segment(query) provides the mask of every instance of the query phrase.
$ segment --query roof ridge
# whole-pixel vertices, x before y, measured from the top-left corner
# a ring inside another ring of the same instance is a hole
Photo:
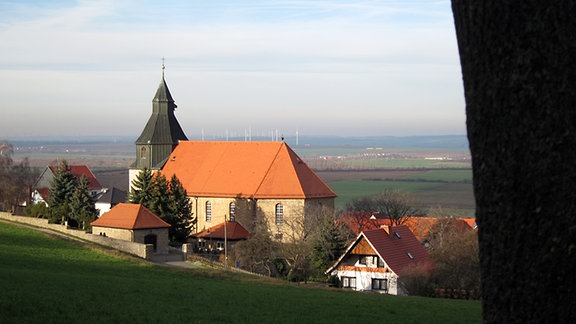
[[[135,204],[137,207],[136,217],[134,217],[133,222],[131,226],[133,228],[135,228],[136,224],[138,224],[138,220],[140,217],[141,211],[144,206],[141,204]]]

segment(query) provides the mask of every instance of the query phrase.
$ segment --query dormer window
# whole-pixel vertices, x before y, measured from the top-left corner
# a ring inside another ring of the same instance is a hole
[[[399,240],[401,238],[400,234],[398,232],[394,232],[394,234]]]
[[[410,259],[413,260],[414,259],[413,255],[409,252],[407,254]]]

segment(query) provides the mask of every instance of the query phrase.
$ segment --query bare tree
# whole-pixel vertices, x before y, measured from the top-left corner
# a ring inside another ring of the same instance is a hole
[[[356,211],[372,212],[389,218],[392,226],[400,225],[404,223],[408,217],[420,214],[420,210],[414,207],[417,203],[416,198],[409,193],[398,190],[386,190],[375,196],[365,197],[358,198],[347,204],[346,208],[349,210]]]
[[[573,61],[576,54],[576,19],[572,16],[576,9],[576,2],[569,0],[546,1],[532,0],[513,1],[509,0],[453,0],[452,4],[462,68],[466,103],[467,127],[472,157],[474,189],[476,199],[482,286],[483,316],[486,323],[567,323],[576,321],[576,225],[576,149],[576,92],[572,89],[576,81],[576,66]]]
[[[20,162],[16,163],[13,159],[14,150],[13,145],[6,141],[5,141],[0,144],[0,209],[13,207],[29,200],[28,191],[29,186],[31,185],[36,175],[29,166],[28,158],[24,158]]]

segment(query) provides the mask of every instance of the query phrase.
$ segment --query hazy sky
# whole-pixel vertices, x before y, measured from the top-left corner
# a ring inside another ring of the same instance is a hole
[[[249,130],[255,135],[277,131],[282,134],[335,135],[426,135],[465,134],[465,117],[462,81],[450,1],[421,0],[341,1],[334,0],[238,1],[210,0],[181,1],[173,0],[94,0],[64,1],[0,0],[0,49],[1,97],[0,139],[23,136],[139,135],[152,111],[152,100],[161,78],[162,57],[165,57],[165,78],[177,105],[176,116],[189,138],[227,134],[243,136]]]

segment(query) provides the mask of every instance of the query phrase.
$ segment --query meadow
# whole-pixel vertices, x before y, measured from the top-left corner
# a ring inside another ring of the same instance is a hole
[[[213,269],[187,269],[159,266],[97,247],[48,235],[31,229],[0,221],[0,323],[60,323],[65,322],[118,323],[122,322],[141,323],[323,323],[372,322],[401,323],[481,323],[480,301],[438,299],[419,297],[403,297],[346,291],[332,288],[319,288],[304,284],[298,285],[272,279]]]
[[[470,169],[455,169],[449,168],[428,170],[427,169],[411,170],[400,169],[396,170],[376,170],[360,172],[318,172],[319,176],[323,178],[326,182],[338,195],[335,204],[337,208],[343,208],[352,200],[360,197],[376,195],[385,190],[398,190],[411,193],[417,200],[417,207],[427,211],[434,209],[450,210],[455,212],[457,217],[474,217],[475,203],[472,185],[472,173]]]

